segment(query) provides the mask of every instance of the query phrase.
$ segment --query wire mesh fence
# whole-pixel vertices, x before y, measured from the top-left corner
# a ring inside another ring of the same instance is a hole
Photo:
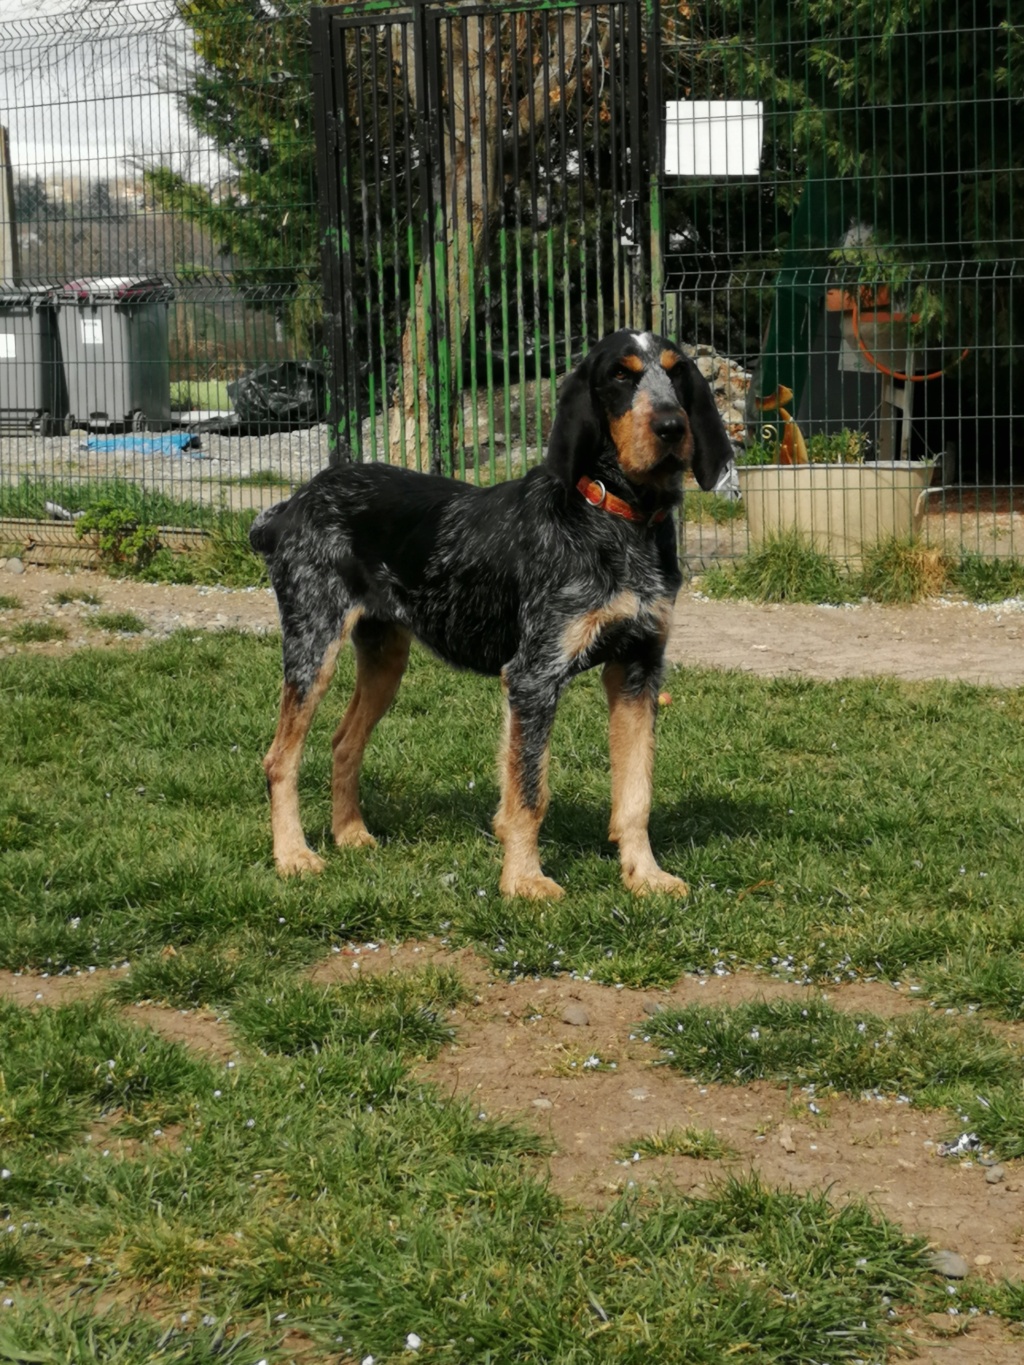
[[[13,203],[13,256],[0,300],[0,506],[8,547],[27,533],[23,524],[104,499],[143,508],[148,520],[209,527],[220,514],[261,505],[316,472],[327,460],[319,331],[322,313],[310,79],[309,5],[267,8],[206,2],[180,7],[164,2],[92,6],[61,17],[11,19],[0,28],[0,124],[7,124]]]
[[[717,495],[689,497],[681,535],[691,566],[738,554],[786,518],[839,554],[854,554],[828,528],[879,516],[894,493],[822,490],[828,464],[904,465],[896,527],[955,553],[1018,555],[1024,432],[1018,352],[1024,321],[1021,250],[1024,239],[1024,41],[1007,0],[850,0],[574,3],[351,5],[315,12],[306,1],[163,3],[95,6],[58,18],[8,20],[0,33],[0,123],[9,127],[14,219],[0,318],[0,553],[24,533],[9,523],[69,514],[98,497],[140,498],[150,519],[193,527],[270,502],[323,466],[340,436],[360,458],[391,459],[481,480],[512,476],[541,457],[558,380],[601,333],[623,323],[655,327],[691,345],[737,445],[737,471]]]
[[[729,375],[729,418],[744,443],[739,478],[750,521],[690,529],[695,554],[728,553],[739,539],[792,524],[835,549],[832,525],[863,513],[862,498],[891,501],[888,491],[849,496],[822,490],[830,476],[842,488],[852,477],[818,472],[814,461],[930,462],[926,493],[892,511],[902,534],[913,532],[950,553],[1021,554],[1019,476],[1024,453],[1020,366],[1024,164],[1024,34],[1005,0],[923,0],[829,3],[725,0],[693,6],[662,6],[659,30],[668,155],[661,208],[666,254],[666,298],[674,330],[703,340],[742,369]],[[804,458],[813,464],[768,474],[766,466]]]

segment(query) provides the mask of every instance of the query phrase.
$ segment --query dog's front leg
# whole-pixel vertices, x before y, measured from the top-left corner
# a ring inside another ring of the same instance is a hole
[[[558,699],[558,687],[504,670],[502,677],[506,704],[504,729],[500,760],[501,801],[494,821],[495,834],[504,846],[504,861],[500,885],[503,896],[540,900],[561,898],[564,892],[557,883],[542,872],[539,854],[539,832],[548,804],[547,773],[551,730]]]
[[[603,672],[603,683],[609,705],[609,743],[611,770],[612,802],[609,839],[618,844],[623,882],[630,891],[640,894],[654,890],[686,897],[688,890],[686,882],[660,869],[651,849],[648,829],[651,804],[654,750],[654,727],[657,703],[657,674],[638,669],[636,678],[622,663],[608,663]]]

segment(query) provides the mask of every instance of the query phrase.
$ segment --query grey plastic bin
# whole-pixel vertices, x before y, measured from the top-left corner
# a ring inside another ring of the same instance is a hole
[[[161,429],[170,425],[169,333],[168,318],[171,289],[160,280],[123,277],[71,281],[59,291],[57,322],[62,349],[70,413],[77,424],[87,426],[127,426],[134,430]]]
[[[7,428],[36,427],[44,436],[70,430],[69,413],[56,322],[56,306],[49,286],[0,289],[0,426]]]

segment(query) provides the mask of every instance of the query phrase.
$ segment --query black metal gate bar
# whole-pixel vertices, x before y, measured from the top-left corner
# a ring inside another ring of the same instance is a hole
[[[665,231],[662,202],[662,184],[665,161],[665,129],[661,32],[661,0],[642,0],[642,25],[644,40],[644,72],[641,78],[641,86],[646,99],[647,155],[645,182],[642,193],[647,215],[645,239],[649,246],[648,268],[649,272],[648,293],[651,304],[651,327],[658,333],[665,334],[664,315],[665,270],[664,265]]]
[[[334,85],[334,65],[330,54],[331,30],[328,11],[314,7],[311,11],[312,54],[311,58],[318,202],[321,227],[321,273],[323,284],[323,328],[325,356],[331,376],[327,397],[329,420],[333,429],[340,430],[343,424],[342,413],[347,407],[342,398],[344,374],[335,361],[345,350],[343,338],[344,318],[342,312],[344,293],[341,262],[349,256],[348,247],[337,239],[341,231],[342,216],[339,201],[341,183],[340,168],[337,164],[337,101]]]

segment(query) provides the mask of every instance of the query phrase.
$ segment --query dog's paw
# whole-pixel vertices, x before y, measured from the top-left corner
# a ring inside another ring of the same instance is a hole
[[[352,823],[334,831],[334,841],[338,847],[361,847],[372,848],[377,846],[377,841],[361,822],[359,823]]]
[[[307,847],[289,850],[280,854],[275,854],[275,862],[280,875],[286,877],[307,874],[319,874],[325,869],[325,861]]]
[[[501,888],[502,895],[509,898],[520,898],[532,900],[558,900],[564,897],[565,893],[559,883],[541,874],[502,879]]]
[[[642,874],[638,872],[632,873],[623,872],[623,881],[629,891],[636,895],[657,894],[667,894],[682,898],[689,896],[689,888],[687,883],[681,879],[658,868],[648,870]]]

